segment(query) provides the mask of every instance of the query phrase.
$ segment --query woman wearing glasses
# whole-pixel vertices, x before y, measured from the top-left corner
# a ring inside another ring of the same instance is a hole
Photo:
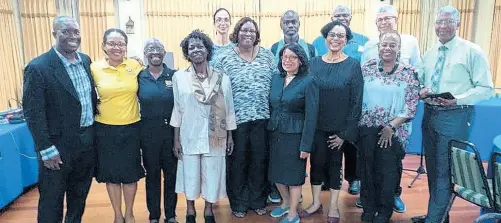
[[[266,204],[268,183],[267,178],[268,157],[267,138],[267,126],[270,115],[269,110],[269,94],[272,74],[276,72],[277,66],[273,54],[268,50],[258,45],[260,41],[260,33],[256,22],[248,17],[243,17],[235,26],[231,39],[236,46],[221,51],[215,62],[215,67],[223,70],[230,77],[237,122],[237,129],[233,134],[235,145],[233,153],[228,157],[229,167],[228,195],[234,216],[241,218],[245,216],[248,210],[252,210],[259,215],[267,214],[265,208]]]
[[[140,134],[143,163],[146,170],[146,201],[149,214],[150,223],[158,223],[161,215],[161,178],[163,170],[163,181],[164,189],[163,194],[165,219],[165,223],[177,222],[175,218],[175,210],[177,202],[177,195],[175,191],[175,187],[177,166],[177,159],[173,152],[173,138],[174,130],[169,124],[174,105],[173,86],[172,79],[175,71],[167,67],[163,62],[164,57],[166,52],[163,44],[158,38],[151,38],[146,41],[144,48],[144,55],[149,65],[138,75],[139,87],[138,94],[141,111],[141,117]]]
[[[283,49],[279,52],[279,63],[278,68],[280,72],[273,76],[270,96],[271,114],[268,130],[270,130],[270,156],[269,181],[276,184],[282,198],[282,204],[271,212],[271,216],[278,218],[288,214],[279,222],[284,223],[297,223],[301,221],[298,215],[298,208],[301,191],[301,187],[304,183],[306,168],[306,161],[312,150],[315,128],[317,123],[318,101],[318,89],[312,76],[307,74],[309,66],[306,54],[301,45],[296,43],[285,45]]]
[[[343,48],[352,37],[351,31],[349,27],[339,22],[330,22],[320,30],[325,40],[329,51],[324,56],[313,58],[310,62],[310,74],[316,78],[319,89],[319,109],[313,150],[310,161],[311,166],[310,179],[312,187],[313,204],[298,214],[302,217],[307,217],[322,211],[322,205],[320,199],[321,185],[327,181],[330,189],[330,202],[328,214],[328,223],[339,222],[340,216],[338,208],[338,198],[342,183],[342,154],[346,144],[355,142],[357,138],[357,123],[360,117],[363,86],[363,80],[360,66],[357,60],[349,57],[342,52]],[[328,169],[326,174],[323,167],[328,163]]]
[[[227,9],[223,8],[218,8],[215,12],[213,16],[213,20],[215,28],[216,34],[215,34],[213,50],[213,62],[218,53],[218,52],[225,48],[231,47],[234,45],[231,41],[229,36],[229,32],[231,24],[231,17],[230,13]]]
[[[115,215],[114,223],[135,222],[133,212],[133,205],[137,189],[137,181],[146,175],[141,164],[139,124],[140,119],[137,93],[138,89],[138,75],[143,67],[138,61],[126,58],[126,54],[128,39],[125,33],[118,29],[108,29],[104,34],[102,48],[106,55],[106,59],[91,63],[91,70],[99,97],[98,107],[98,114],[95,119],[95,140],[97,155],[96,180],[101,183],[106,183],[108,193]],[[126,208],[124,216],[122,213],[122,191]]]

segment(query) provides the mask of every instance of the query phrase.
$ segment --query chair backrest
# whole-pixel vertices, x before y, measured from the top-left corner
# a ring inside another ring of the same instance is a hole
[[[487,181],[486,173],[481,162],[479,153],[475,146],[471,143],[457,140],[452,140],[449,142],[451,181],[452,185],[457,185],[468,191],[468,196],[472,196],[470,200],[475,200],[474,196],[482,195],[488,198],[479,205],[490,208],[494,206],[492,197],[489,185]],[[468,146],[472,151],[467,150]]]
[[[485,221],[494,222],[491,220],[499,220],[495,222],[499,222],[501,218],[501,214],[499,213],[487,213],[478,217],[474,222],[475,223],[481,223]]]
[[[501,153],[499,152],[493,152],[493,153],[491,157],[491,164],[490,164],[493,171],[493,195],[495,206],[496,211],[501,211],[501,162],[498,162],[498,157],[501,157]]]

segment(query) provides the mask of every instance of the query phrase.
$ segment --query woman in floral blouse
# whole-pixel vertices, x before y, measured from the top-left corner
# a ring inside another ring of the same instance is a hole
[[[414,116],[417,109],[419,85],[412,67],[399,63],[401,40],[400,35],[395,32],[380,34],[379,58],[367,62],[362,68],[364,83],[362,114],[359,122],[360,136],[359,142],[361,183],[362,185],[361,196],[363,207],[362,221],[381,223],[389,222],[393,211],[393,198],[397,181],[397,167],[406,149],[411,129],[410,121]]]

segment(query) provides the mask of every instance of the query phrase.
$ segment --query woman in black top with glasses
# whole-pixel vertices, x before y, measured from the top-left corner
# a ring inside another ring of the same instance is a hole
[[[161,215],[161,175],[163,170],[164,182],[164,202],[165,222],[176,222],[175,210],[177,203],[177,195],[175,191],[177,164],[177,158],[175,157],[172,149],[173,145],[173,128],[169,124],[172,112],[174,102],[172,84],[172,77],[175,71],[167,67],[163,62],[164,57],[166,52],[164,46],[160,40],[156,38],[152,38],[146,41],[144,52],[148,64],[147,68],[140,73],[138,78],[139,84],[138,96],[140,105],[141,121],[140,129],[143,164],[146,170],[146,189],[147,207],[150,213],[149,217],[150,223],[158,223]]]

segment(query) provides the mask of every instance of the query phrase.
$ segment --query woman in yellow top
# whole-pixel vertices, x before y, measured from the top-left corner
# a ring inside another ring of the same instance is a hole
[[[125,55],[128,41],[126,34],[120,29],[109,29],[104,34],[102,48],[108,58],[91,63],[91,70],[99,96],[98,110],[95,127],[96,135],[95,140],[98,158],[96,173],[96,180],[101,183],[106,183],[108,193],[115,215],[114,223],[134,222],[133,207],[134,200],[137,189],[137,182],[146,175],[141,164],[139,129],[138,124],[140,120],[138,100],[137,96],[138,86],[137,78],[143,67],[139,62],[133,59],[127,59]],[[124,196],[126,209],[124,217],[121,209],[122,189]]]

